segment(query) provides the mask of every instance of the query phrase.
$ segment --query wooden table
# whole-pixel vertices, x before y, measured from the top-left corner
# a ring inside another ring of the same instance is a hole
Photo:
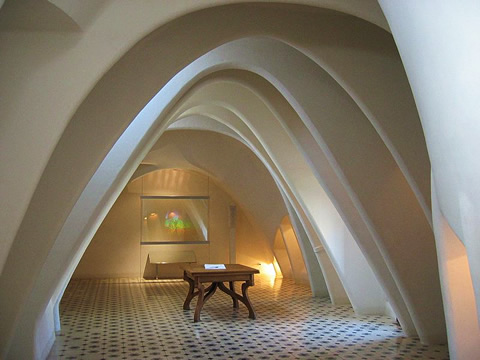
[[[194,318],[194,322],[200,321],[200,313],[205,303],[215,292],[218,288],[232,297],[233,303],[233,308],[238,308],[238,301],[243,302],[249,311],[249,318],[255,319],[256,315],[248,295],[248,287],[254,285],[254,274],[259,273],[259,270],[238,264],[226,264],[226,269],[205,269],[203,264],[197,264],[195,265],[189,265],[185,266],[184,274],[184,278],[190,285],[186,299],[183,306],[183,310],[189,310],[191,300],[196,296],[198,296],[197,304],[195,309]],[[242,295],[235,293],[234,281],[244,281],[241,287],[242,291]],[[206,289],[203,283],[212,283]],[[224,282],[229,282],[229,289],[225,286]]]

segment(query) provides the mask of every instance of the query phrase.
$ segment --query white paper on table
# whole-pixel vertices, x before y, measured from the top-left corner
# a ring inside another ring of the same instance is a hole
[[[204,265],[205,269],[226,269],[225,265],[223,264],[206,264]]]

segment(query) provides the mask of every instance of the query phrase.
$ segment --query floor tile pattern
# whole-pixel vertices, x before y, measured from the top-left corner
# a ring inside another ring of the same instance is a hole
[[[61,303],[61,329],[48,359],[220,359],[363,359],[368,360],[383,359],[449,359],[447,346],[423,346],[418,339],[406,337],[398,326],[390,319],[384,316],[357,316],[350,306],[332,306],[328,299],[313,298],[308,287],[297,285],[286,279],[273,280],[257,275],[255,286],[249,289],[249,295],[257,314],[257,320],[248,319],[248,311],[241,303],[238,310],[233,310],[231,297],[218,290],[203,307],[200,323],[193,323],[194,299],[191,305],[192,310],[184,311],[182,307],[189,286],[184,281],[146,281],[134,279],[72,280],[65,293]]]

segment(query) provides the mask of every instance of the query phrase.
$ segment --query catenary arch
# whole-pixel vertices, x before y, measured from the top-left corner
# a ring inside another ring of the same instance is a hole
[[[154,171],[160,168],[179,167],[186,169],[194,169],[221,181],[216,181],[239,205],[254,222],[259,224],[262,232],[272,248],[274,236],[282,219],[289,211],[285,205],[281,187],[277,183],[257,156],[247,144],[236,136],[223,136],[205,126],[204,116],[193,116],[188,119],[197,124],[193,127],[189,125],[186,130],[178,129],[164,133],[146,157],[144,161],[149,164],[150,171]],[[323,297],[329,295],[321,272],[310,245],[309,254],[304,251],[302,255],[306,264],[310,264],[310,278],[311,288],[314,295]],[[300,248],[304,249],[308,244],[300,243]],[[299,236],[299,243],[304,240]]]
[[[33,251],[38,250],[36,259],[32,259],[31,266],[23,276],[26,286],[24,290],[13,287],[15,295],[12,300],[7,300],[2,308],[7,315],[1,331],[7,334],[6,338],[15,340],[14,332],[19,335],[19,331],[41,315],[57,281],[53,281],[52,270],[49,266],[52,256],[57,255],[66,262],[59,262],[59,266],[67,268],[67,264],[75,255],[80,247],[78,242],[61,244],[59,249],[53,249],[54,239],[60,239],[66,231],[68,220],[64,214],[77,215],[82,206],[87,206],[88,201],[79,197],[82,191],[92,190],[101,200],[88,220],[90,226],[86,227],[78,222],[76,232],[86,239],[90,236],[98,219],[105,214],[105,208],[111,204],[120,186],[133,167],[124,163],[119,167],[120,171],[111,170],[109,174],[114,176],[115,181],[109,182],[99,176],[93,175],[101,160],[122,132],[132,115],[136,113],[150,96],[172,75],[183,61],[163,64],[163,76],[157,77],[151,76],[147,77],[139,68],[131,69],[128,65],[134,58],[151,70],[160,71],[157,65],[150,68],[151,54],[145,57],[141,50],[156,41],[161,44],[163,40],[170,44],[166,38],[169,32],[181,28],[191,29],[204,21],[186,21],[182,19],[165,30],[156,32],[142,41],[114,66],[97,85],[79,109],[67,128],[50,160],[36,191],[13,246],[11,260],[18,253],[22,253],[25,248],[33,245]],[[44,197],[57,204],[47,218],[40,216],[34,217]],[[138,163],[142,152],[139,148],[146,148],[152,142],[139,137],[136,148],[137,152],[130,157],[130,163]],[[68,167],[69,156],[74,148],[85,150],[75,169]],[[36,228],[42,235],[43,242],[32,244],[28,237],[28,228]],[[56,191],[50,190],[47,181],[53,178],[61,179]],[[18,269],[8,259],[5,268],[5,275]],[[176,52],[172,42],[173,51],[169,53],[188,63],[189,59]],[[226,22],[226,34],[240,33],[239,29],[231,29]],[[130,102],[127,110],[121,99],[128,93]],[[120,72],[125,75],[122,79],[123,84],[115,84],[118,80],[116,75]],[[229,19],[237,23],[241,16],[235,20],[222,12],[222,19]],[[92,121],[96,122],[96,133],[89,131]],[[223,41],[217,37],[213,37],[211,45]],[[201,49],[196,49],[192,54],[201,54]],[[158,132],[164,130],[164,125],[159,125]],[[111,150],[119,150],[119,142]],[[29,311],[24,311],[28,305],[33,305]],[[194,20],[202,20],[202,15]],[[142,91],[134,92],[142,86]],[[122,85],[111,91],[116,85]],[[168,106],[172,102],[167,102],[164,106]],[[68,172],[60,170],[69,168]],[[319,16],[331,16],[323,14]]]
[[[295,144],[293,137],[284,131],[284,125],[269,108],[262,97],[244,86],[230,82],[221,84],[216,93],[210,88],[219,82],[210,83],[196,88],[194,92],[178,111],[180,119],[197,115],[217,119],[241,132],[241,137],[252,143],[259,140],[263,150],[259,155],[264,161],[268,161],[268,167],[274,171],[276,179],[282,182],[282,186],[297,214],[302,213],[301,220],[304,228],[308,228],[307,224],[313,224],[309,239],[313,248],[321,246],[326,248],[346,288],[355,311],[362,313],[383,312],[385,307],[385,298],[364,257],[328,196],[316,179],[300,150]],[[189,108],[189,102],[196,104],[203,102],[194,95],[207,95],[205,100],[211,101],[210,105],[199,105]],[[195,123],[191,121],[183,126],[193,127]],[[324,269],[331,264],[321,264]],[[327,284],[333,280],[326,278]],[[348,234],[345,238],[339,234]],[[350,250],[345,254],[345,247]],[[331,298],[335,300],[334,296],[330,294]]]
[[[411,261],[424,264],[435,264],[436,260],[434,256],[434,251],[433,235],[429,227],[428,223],[422,215],[421,211],[417,206],[417,211],[412,211],[412,202],[415,203],[414,196],[407,197],[409,189],[405,182],[401,183],[401,178],[400,181],[393,182],[391,178],[383,178],[379,174],[377,180],[381,179],[383,183],[388,183],[391,188],[383,189],[384,191],[391,192],[397,191],[402,197],[395,200],[397,204],[396,208],[401,209],[403,208],[403,214],[399,215],[399,213],[386,219],[394,219],[395,222],[399,220],[408,222],[409,225],[413,224],[417,225],[410,228],[410,235],[406,235],[408,231],[407,227],[402,226],[402,233],[396,234],[400,237],[394,237],[390,238],[390,246],[394,246],[398,252],[404,254],[404,260],[402,261],[405,267],[404,270],[413,269],[407,264]],[[348,179],[351,185],[356,185],[358,189],[357,193],[363,189],[369,188],[369,182],[373,182],[370,174],[377,174],[387,171],[387,176],[400,178],[402,177],[398,173],[392,174],[392,170],[396,172],[395,165],[391,160],[386,170],[380,167],[370,167],[384,161],[388,163],[388,152],[384,151],[384,158],[381,157],[382,151],[381,147],[382,145],[380,141],[377,142],[377,149],[372,144],[376,139],[374,138],[376,134],[372,131],[362,133],[361,138],[367,142],[363,148],[354,148],[355,153],[375,149],[369,154],[364,155],[367,160],[370,159],[376,158],[375,162],[370,161],[369,163],[361,162],[361,165],[370,166],[369,170],[367,173],[367,177],[364,177],[363,181],[358,179],[352,178],[352,176]],[[412,289],[405,289],[405,277],[411,279],[417,278],[416,286],[423,290],[427,286],[432,285],[430,279],[436,275],[435,270],[429,274],[427,269],[423,275],[425,276],[425,280],[418,279],[418,273],[399,276],[395,273],[396,281],[400,283],[395,286],[401,287],[402,296],[408,298],[410,294],[419,292],[421,290],[412,291]],[[370,241],[370,243],[364,243],[364,248],[372,255],[370,259],[375,260],[377,257],[378,274],[380,271],[380,278],[385,278],[385,274],[390,270],[381,267],[378,263],[384,261],[376,252],[375,244]],[[408,304],[410,308],[409,310],[415,313],[413,316],[418,321],[417,317],[425,316],[424,321],[433,315],[427,313],[431,309],[427,309],[425,305],[427,302],[423,299],[418,299],[418,305],[423,306],[422,310],[415,309],[416,305]],[[262,49],[268,48],[267,44],[261,40],[256,39],[252,41],[258,41],[260,45],[255,47],[255,51],[252,52],[260,58],[269,57],[262,53]],[[321,108],[322,108],[321,101],[317,101],[317,108],[310,108],[309,115],[312,114],[309,118],[317,118],[326,117],[321,112],[320,115],[317,109]],[[377,223],[372,226],[371,224],[363,225],[367,227],[367,232],[373,233],[369,228],[376,227],[377,232],[382,225],[379,225],[379,220],[377,216]],[[317,161],[322,155],[317,149],[316,153],[313,153],[310,161]],[[387,224],[383,223],[383,227],[384,231],[396,226],[400,226],[393,223]],[[348,153],[345,166],[345,160],[341,167],[344,173],[349,170],[346,166],[348,166]],[[378,190],[374,182],[370,187],[371,194]],[[415,255],[413,254],[421,254],[420,257],[422,257],[426,254],[432,254],[422,259],[414,259]],[[395,310],[400,314],[400,318],[403,319],[402,310],[395,306]],[[321,165],[317,164],[317,169],[320,170],[325,168],[325,162]],[[350,125],[350,129],[354,126],[356,131],[360,133],[360,128],[356,125]],[[291,58],[293,54],[283,54],[282,58]],[[298,127],[294,123],[290,128],[298,132]],[[403,237],[407,237],[413,241],[412,243],[404,241]],[[410,217],[408,221],[405,217],[406,212],[410,212]],[[367,213],[372,219],[372,209],[370,208]],[[241,58],[241,54],[239,52],[234,54],[236,58]],[[380,210],[384,216],[387,209],[383,208]],[[303,86],[306,83],[303,81],[299,81],[299,86]],[[307,109],[309,106],[302,106],[302,110],[297,111],[301,113],[303,109]],[[339,151],[338,146],[335,154],[337,160]],[[367,204],[364,199],[362,205],[365,207],[370,204]],[[297,99],[302,98],[302,99],[307,97],[296,96],[292,96]],[[309,135],[307,130],[301,140],[305,140],[305,134]],[[308,66],[303,63],[302,64],[302,70]],[[434,293],[438,296],[438,289],[434,289]],[[406,199],[409,203],[399,204]],[[417,246],[419,246],[418,251],[412,250]],[[404,326],[408,329],[408,325],[403,321]],[[338,110],[336,110],[334,116],[338,116]],[[267,77],[272,76],[272,72],[265,76]],[[353,130],[346,128],[346,133]],[[430,250],[425,252],[425,245]],[[388,258],[388,252],[383,251],[383,255],[387,254]],[[413,299],[407,299],[406,302],[411,302]],[[290,92],[294,86],[289,86]],[[377,236],[374,229],[373,236]],[[436,312],[441,310],[437,306]],[[280,72],[274,75],[281,76]],[[280,88],[286,84],[284,83],[279,86]],[[276,53],[279,54],[280,50],[277,49]],[[399,297],[398,293],[394,295],[398,298]],[[289,64],[291,68],[295,64]],[[419,237],[423,241],[417,241]],[[329,88],[331,91],[333,84]],[[332,144],[332,139],[330,139],[330,144]],[[364,235],[366,231],[362,229]],[[337,138],[333,138],[333,140],[338,140]],[[356,142],[360,143],[362,145],[358,139]],[[352,182],[354,181],[358,182],[356,184]],[[382,204],[385,199],[382,198]],[[314,75],[309,77],[315,78]],[[325,180],[325,172],[323,177]],[[400,249],[404,246],[404,250]],[[433,283],[434,288],[436,283]],[[263,64],[267,67],[269,65]],[[293,118],[291,116],[286,118]],[[338,120],[336,124],[338,127]],[[284,62],[288,62],[285,59]],[[345,159],[345,154],[343,154],[343,155]],[[332,185],[333,188],[336,185]],[[401,277],[404,277],[403,281]],[[413,284],[407,285],[407,287]],[[316,144],[318,149],[318,144]]]
[[[70,231],[69,233],[71,233]]]
[[[300,224],[297,225],[297,234],[304,232],[298,228],[308,228],[309,237],[298,235],[299,239],[304,245],[301,249],[309,248],[310,252],[304,251],[303,255],[309,268],[310,282],[314,294],[322,296],[325,295],[324,290],[323,277],[317,263],[319,261],[313,257],[312,247],[318,247],[320,244],[320,240],[311,242],[317,237],[309,219],[304,214],[294,195],[288,190],[288,197],[284,189],[288,187],[277,169],[278,164],[269,159],[269,155],[265,151],[258,148],[253,148],[253,143],[258,142],[247,126],[240,130],[238,126],[242,127],[243,122],[235,113],[228,109],[217,106],[215,107],[208,107],[196,106],[194,111],[198,110],[201,115],[196,115],[193,113],[190,115],[182,114],[184,117],[172,124],[170,128],[181,129],[199,129],[217,132],[220,127],[213,125],[212,127],[212,122],[205,121],[205,118],[212,119],[219,122],[225,122],[230,126],[235,126],[237,131],[241,132],[240,140],[249,146],[274,174],[277,182],[284,183],[279,186],[288,203],[295,203],[291,210],[296,214],[290,216],[294,218],[299,217]],[[363,301],[355,302],[355,309],[360,312],[370,312],[374,311],[379,312],[380,304],[383,312],[383,298],[379,299],[374,296],[362,296]],[[329,289],[343,287],[338,282],[338,277],[327,258],[324,264],[320,264],[324,270],[323,273],[333,272],[332,276],[325,275]],[[330,297],[334,303],[344,303],[345,294],[342,290],[335,292],[330,291]],[[270,227],[269,239],[272,239],[279,222],[274,222],[274,227]],[[198,151],[191,151],[190,156],[195,157]],[[198,160],[193,162],[201,166]],[[227,133],[229,136],[228,132],[223,131],[220,133]],[[378,288],[374,287],[378,293]],[[261,143],[256,146],[262,146]],[[374,307],[376,303],[377,308]]]
[[[310,221],[297,203],[295,208],[289,204],[289,199],[282,190],[283,197],[288,206],[291,222],[295,229],[305,261],[309,269],[308,275],[314,295],[325,296],[327,292],[333,304],[351,304],[336,271],[327,255]],[[188,112],[202,113],[204,115],[189,115],[185,112],[169,126],[169,130],[193,129],[219,133],[232,137],[250,147],[247,142],[236,133],[231,127],[236,121],[236,127],[244,125],[231,111],[220,106],[216,106],[213,112],[208,106],[197,105],[194,110],[190,108]],[[378,312],[379,299],[375,297],[363,296],[356,292],[362,299],[359,303],[355,302],[355,310],[361,312]],[[229,173],[234,173],[238,175],[237,163],[234,159],[231,164],[222,164],[230,169]],[[278,228],[278,222],[263,227],[271,230],[267,235],[271,238]],[[152,162],[149,154],[146,159],[148,163]],[[197,165],[203,164],[205,160],[201,162],[195,161]],[[374,302],[366,304],[370,298]],[[152,149],[151,153],[155,155],[156,151]],[[371,306],[377,302],[377,308]],[[224,175],[223,179],[225,180],[229,177]],[[249,197],[246,193],[242,198]],[[153,155],[157,160],[159,156]],[[316,266],[320,265],[322,271]],[[257,140],[252,139],[253,144]],[[139,172],[144,173],[143,168]],[[193,151],[194,155],[198,151]],[[359,270],[358,275],[362,274]],[[271,166],[269,161],[268,166]]]
[[[257,50],[258,52],[258,49]],[[295,163],[295,162],[294,161],[294,163]]]
[[[228,124],[230,132],[223,130],[222,133],[227,133],[234,132],[234,137],[238,138],[252,150],[262,161],[269,170],[279,187],[282,194],[289,203],[296,201],[294,196],[288,191],[288,187],[282,179],[281,173],[276,170],[277,166],[271,159],[271,152],[265,150],[265,146],[251,130],[247,124],[247,118],[241,114],[233,112],[228,108],[217,107],[215,113],[209,113],[208,118],[213,119],[224,124]],[[318,261],[313,254],[312,245],[307,237],[299,235],[300,245],[304,251],[303,253],[306,264],[309,269],[310,284],[315,295],[325,295],[325,286],[321,270],[319,267]],[[205,123],[206,111],[201,118],[202,129],[207,129],[213,131],[219,128],[208,122],[205,128]],[[297,219],[298,205],[295,207],[291,207],[290,214],[292,219]],[[278,224],[276,221],[268,237],[272,238]],[[366,303],[361,306],[357,306],[359,311],[367,312]],[[192,122],[188,122],[183,126],[192,127]],[[196,120],[193,128],[199,128],[199,124]],[[297,226],[298,233],[303,232]],[[372,311],[374,307],[370,307],[368,310]],[[301,224],[306,223],[302,218]],[[194,163],[200,165],[198,161],[194,161]],[[292,220],[295,224],[299,221]],[[372,296],[370,300],[375,299]],[[376,302],[372,300],[371,304]],[[195,120],[199,118],[195,116]],[[173,117],[171,121],[175,120]]]

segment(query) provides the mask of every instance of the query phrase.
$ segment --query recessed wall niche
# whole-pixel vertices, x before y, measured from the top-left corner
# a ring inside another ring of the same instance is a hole
[[[181,268],[178,263],[172,264],[167,263],[173,259],[181,261],[182,257],[174,256],[174,254],[191,254],[200,262],[208,262],[210,258],[209,237],[209,177],[196,172],[177,169],[165,169],[149,173],[131,182],[128,186],[128,191],[139,195],[141,205],[139,217],[141,256],[141,273],[144,278],[177,278],[182,276]]]

